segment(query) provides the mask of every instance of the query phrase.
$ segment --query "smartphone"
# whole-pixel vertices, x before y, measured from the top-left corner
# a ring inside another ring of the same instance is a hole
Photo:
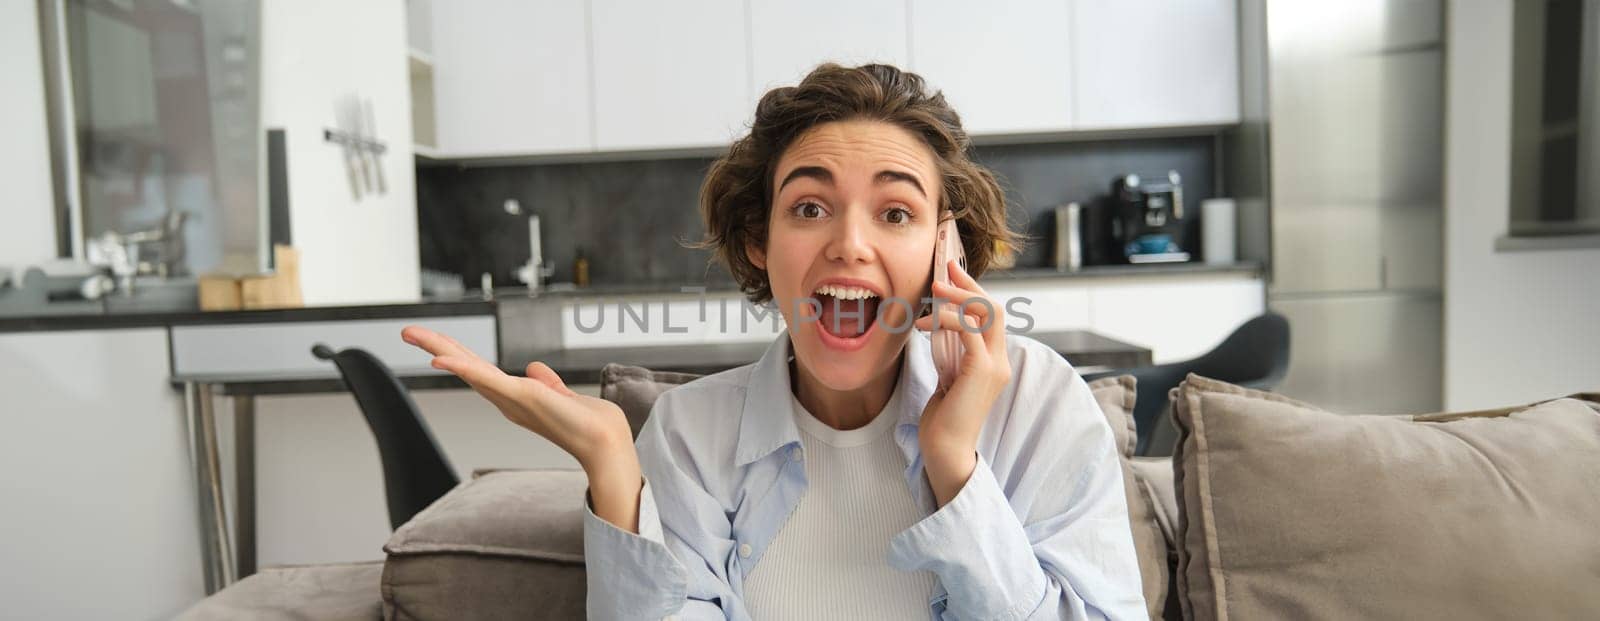
[[[939,388],[947,388],[957,376],[963,352],[959,334],[955,330],[961,326],[949,327],[942,326],[930,334],[932,355],[939,377]],[[933,263],[933,277],[935,281],[950,284],[948,262],[952,259],[957,259],[963,270],[966,266],[963,247],[959,237],[955,219],[951,218],[940,224],[936,241]],[[959,304],[961,300],[950,300],[949,302]]]

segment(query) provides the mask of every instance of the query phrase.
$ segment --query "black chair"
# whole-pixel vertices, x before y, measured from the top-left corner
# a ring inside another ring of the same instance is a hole
[[[1244,323],[1215,348],[1202,356],[1187,361],[1130,369],[1115,370],[1084,374],[1086,380],[1126,374],[1135,375],[1137,394],[1134,415],[1138,435],[1135,454],[1166,456],[1171,454],[1176,442],[1176,431],[1170,418],[1162,415],[1167,411],[1169,391],[1191,373],[1255,389],[1271,390],[1284,378],[1289,364],[1290,330],[1286,317],[1269,311]]]
[[[339,370],[344,384],[354,396],[375,438],[382,463],[389,517],[392,528],[397,528],[458,484],[458,478],[406,389],[383,362],[365,350],[351,347],[337,352],[320,343],[313,346],[312,353],[318,358],[332,361]]]

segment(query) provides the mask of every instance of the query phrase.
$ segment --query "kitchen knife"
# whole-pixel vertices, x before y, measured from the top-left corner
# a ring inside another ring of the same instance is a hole
[[[371,176],[377,193],[381,195],[387,193],[387,186],[385,177],[382,170],[381,154],[377,148],[377,138],[373,108],[370,99],[361,99],[361,108],[364,121],[362,135],[366,142],[363,152],[368,159]]]

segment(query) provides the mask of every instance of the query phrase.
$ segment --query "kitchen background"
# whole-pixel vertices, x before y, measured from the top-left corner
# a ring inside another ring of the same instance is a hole
[[[709,262],[711,252],[687,248],[683,242],[698,240],[702,232],[697,202],[700,183],[711,162],[707,157],[638,161],[474,167],[437,163],[419,167],[417,180],[420,259],[425,268],[458,274],[474,284],[485,271],[499,282],[508,281],[529,259],[528,234],[521,217],[506,213],[504,200],[515,200],[522,209],[540,215],[542,228],[562,234],[545,236],[542,253],[551,261],[554,281],[573,280],[572,264],[580,247],[587,250],[589,281],[596,285],[661,285],[669,291],[680,285],[734,286],[724,267]],[[1130,172],[1161,180],[1170,170],[1180,173],[1189,200],[1217,196],[1217,138],[1213,135],[979,147],[974,157],[1004,179],[1012,224],[1031,238],[1015,259],[1018,268],[1052,269],[1055,208],[1076,201],[1106,209],[1112,180]],[[1199,219],[1191,218],[1184,224],[1188,240],[1200,241]],[[1202,248],[1194,242],[1187,246],[1199,258]]]
[[[938,0],[629,2],[622,0],[408,0],[0,0],[0,275],[0,356],[7,360],[0,454],[5,499],[0,558],[17,559],[31,577],[0,592],[19,617],[169,617],[204,594],[186,398],[169,383],[200,357],[238,370],[276,365],[276,338],[297,370],[324,368],[289,331],[316,328],[420,364],[392,336],[404,313],[471,307],[478,316],[448,318],[492,336],[502,327],[477,289],[488,272],[500,303],[529,300],[515,274],[530,258],[527,217],[539,215],[551,286],[571,280],[578,247],[589,258],[590,290],[550,291],[532,299],[571,314],[622,295],[664,295],[682,285],[726,286],[727,276],[676,241],[699,237],[695,195],[707,164],[742,126],[765,88],[791,82],[820,60],[893,62],[924,74],[950,97],[978,141],[977,158],[1006,177],[1014,222],[1034,238],[990,290],[1036,298],[1040,329],[1088,329],[1151,348],[1156,363],[1199,355],[1247,318],[1270,308],[1289,317],[1294,331],[1290,372],[1279,392],[1343,412],[1489,408],[1593,387],[1600,347],[1600,251],[1582,235],[1529,237],[1518,230],[1586,232],[1600,209],[1553,215],[1537,207],[1540,169],[1522,170],[1545,144],[1598,144],[1594,122],[1541,118],[1528,94],[1593,88],[1594,70],[1526,86],[1544,64],[1524,33],[1600,20],[1547,19],[1575,1],[1365,0],[1332,4],[1266,0],[1035,0],[982,4]],[[389,531],[372,437],[347,394],[262,397],[254,408],[258,564],[376,559]],[[1055,207],[1074,201],[1095,209],[1125,172],[1157,180],[1179,171],[1191,212],[1207,197],[1235,200],[1235,261],[1205,266],[1197,218],[1184,223],[1185,266],[1092,266],[1067,274],[1052,268]],[[99,227],[156,228],[173,206],[193,211],[181,230],[184,269],[133,276],[137,296],[22,300],[30,266],[75,287]],[[510,426],[474,393],[417,391],[419,407],[458,468],[572,466],[558,450]],[[302,311],[197,312],[197,276],[216,271],[253,278],[271,269],[273,240],[296,249]],[[223,398],[218,412],[225,481],[232,481],[236,410]],[[566,329],[553,342],[625,347],[639,334],[581,335]],[[185,344],[250,333],[254,346],[188,351]],[[771,339],[759,332],[682,335],[677,342]],[[424,268],[465,292],[424,294]]]

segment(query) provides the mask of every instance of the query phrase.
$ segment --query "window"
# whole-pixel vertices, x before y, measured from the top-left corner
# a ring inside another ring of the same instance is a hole
[[[1511,202],[1509,232],[1512,237],[1600,234],[1600,0],[1528,0],[1516,2],[1514,19]]]

